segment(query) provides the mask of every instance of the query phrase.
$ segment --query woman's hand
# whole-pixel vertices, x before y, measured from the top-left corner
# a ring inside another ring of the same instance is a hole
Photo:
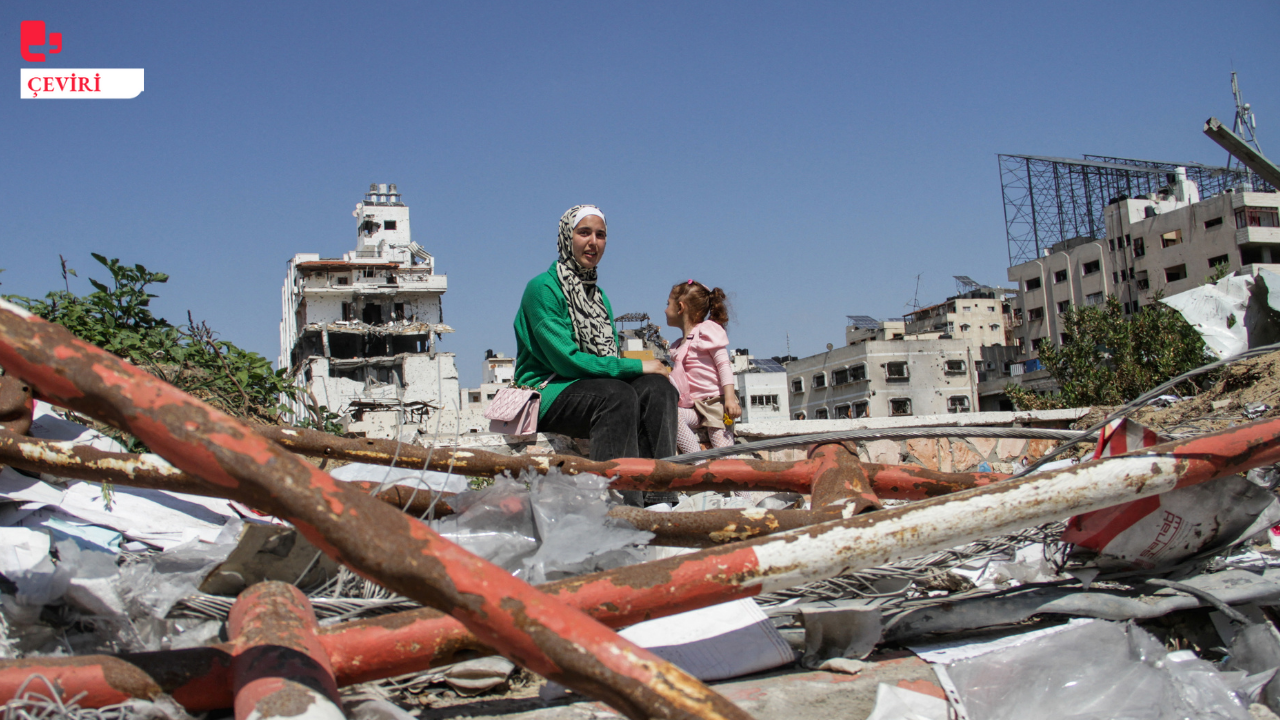
[[[725,395],[725,412],[736,421],[741,417],[742,411],[735,391],[731,390]]]
[[[642,370],[643,374],[660,374],[666,376],[670,376],[670,368],[658,360],[642,360]]]

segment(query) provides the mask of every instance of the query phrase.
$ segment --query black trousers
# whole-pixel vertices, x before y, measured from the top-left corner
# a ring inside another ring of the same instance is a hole
[[[632,380],[598,378],[577,380],[560,393],[538,423],[538,430],[589,438],[591,459],[601,461],[624,457],[661,458],[678,454],[676,442],[678,391],[664,375],[647,374]]]

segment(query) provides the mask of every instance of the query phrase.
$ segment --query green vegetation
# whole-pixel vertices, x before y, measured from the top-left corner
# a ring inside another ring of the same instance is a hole
[[[334,421],[337,416],[323,407],[312,407],[309,418],[292,418],[279,398],[297,398],[302,391],[289,380],[285,370],[273,370],[267,358],[220,339],[204,322],[195,322],[189,311],[186,325],[177,326],[153,314],[149,306],[153,295],[148,288],[168,282],[168,275],[151,271],[140,264],[129,265],[94,253],[92,257],[110,273],[110,284],[90,278],[94,292],[79,297],[69,288],[69,277],[78,274],[62,259],[62,272],[65,289],[49,292],[42,300],[10,295],[6,298],[47,320],[61,324],[82,339],[116,355],[229,414],[260,423],[291,422],[332,432],[342,432]]]
[[[1126,403],[1169,379],[1212,361],[1199,334],[1174,310],[1157,301],[1129,317],[1124,316],[1118,299],[1109,296],[1104,306],[1074,307],[1061,315],[1061,326],[1069,341],[1060,347],[1046,342],[1039,351],[1040,362],[1061,388],[1061,394],[1043,397],[1020,386],[1008,385],[1005,392],[1018,409],[1050,409],[1098,405],[1111,406]],[[1188,395],[1197,391],[1189,382],[1180,392]]]

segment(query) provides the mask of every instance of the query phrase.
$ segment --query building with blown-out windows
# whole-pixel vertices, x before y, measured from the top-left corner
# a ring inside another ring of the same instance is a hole
[[[321,406],[341,416],[349,431],[381,438],[399,437],[409,442],[437,428],[451,433],[460,414],[458,379],[453,354],[435,351],[438,335],[453,331],[442,322],[442,297],[447,289],[447,276],[435,273],[434,258],[410,238],[409,212],[394,184],[372,184],[354,212],[357,234],[355,248],[334,259],[311,253],[298,254],[288,261],[282,294],[281,351],[278,367],[287,368],[304,393],[292,406],[299,417],[314,416]]]

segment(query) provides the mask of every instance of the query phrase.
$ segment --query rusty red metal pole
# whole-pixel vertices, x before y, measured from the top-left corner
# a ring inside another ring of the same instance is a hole
[[[284,717],[312,720],[345,720],[328,656],[318,639],[318,625],[309,600],[295,587],[281,582],[263,582],[242,591],[232,608],[228,620],[228,633],[235,647],[232,664],[235,699],[234,708],[237,720]]]
[[[50,474],[55,476],[131,487],[163,490],[210,497],[241,499],[225,488],[217,486],[177,468],[156,455],[108,452],[87,445],[33,438],[0,429],[0,463],[33,472]],[[346,481],[347,485],[356,488],[416,516],[432,508],[436,517],[453,513],[448,501],[454,494],[400,486],[383,486],[379,483],[368,481]]]
[[[90,446],[32,438],[0,429],[0,463],[57,476],[121,485],[248,501],[252,500],[218,486],[178,469],[156,455],[106,452]],[[623,507],[611,508],[610,515],[656,534],[654,543],[687,546],[713,545],[800,527],[836,518],[841,515],[797,510],[764,514],[734,510],[682,513],[673,516]],[[973,486],[975,482],[944,482],[917,474],[930,471],[905,466],[901,468],[860,463],[852,451],[836,450],[840,444],[827,444],[813,451],[816,460],[807,466],[820,477],[813,489],[816,508],[829,504],[822,487],[847,488],[854,478],[866,478],[877,472],[880,477],[892,477],[898,489],[892,497],[939,494]],[[383,487],[373,482],[358,481],[346,483],[390,504],[416,516],[430,510],[436,518],[452,514],[451,494],[399,486]],[[853,512],[861,512],[872,505],[875,492],[858,491],[865,496]]]
[[[20,434],[28,433],[33,420],[34,404],[33,392],[29,384],[15,377],[9,376],[0,376],[0,430],[11,431]]]
[[[338,437],[310,429],[278,427],[259,428],[260,433],[298,454],[385,465],[395,461],[398,466],[446,471],[475,476],[492,477],[507,472],[517,476],[523,471],[545,474],[552,466],[569,475],[590,473],[614,479],[611,485],[614,489],[659,491],[674,490],[689,492],[745,490],[767,490],[809,493],[816,473],[826,466],[812,457],[795,463],[751,460],[717,460],[701,465],[683,465],[651,459],[621,459],[599,462],[573,456],[551,455],[506,456],[481,450],[436,448],[432,450],[388,440]],[[985,485],[1005,479],[1007,475],[995,473],[943,473],[914,466],[898,466],[863,463],[876,495],[883,498],[918,500]]]
[[[539,592],[500,569],[445,540],[425,525],[351,487],[346,487],[239,422],[138,369],[7,302],[0,302],[0,367],[32,384],[40,395],[131,433],[180,469],[247,497],[249,504],[291,521],[313,544],[347,566],[393,590],[453,615],[486,643],[523,666],[592,697],[602,699],[631,718],[747,718],[745,713],[680,669],[629,642],[580,611]]]

